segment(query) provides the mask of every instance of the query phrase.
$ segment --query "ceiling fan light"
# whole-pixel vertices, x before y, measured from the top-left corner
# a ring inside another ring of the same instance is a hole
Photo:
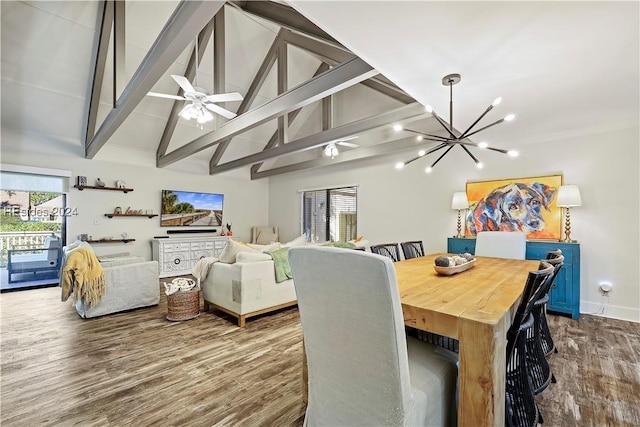
[[[403,126],[399,124],[395,124],[393,127],[393,129],[397,132],[401,131],[403,130]]]
[[[477,166],[478,169],[482,169],[484,166],[481,162],[477,162],[476,166]]]
[[[478,148],[482,149],[486,149],[488,147],[488,143],[483,141],[483,142],[478,143]]]
[[[515,114],[507,114],[509,115],[505,116],[504,120],[508,122],[511,121],[515,119]]]
[[[418,135],[416,138],[417,141],[422,141],[424,137],[422,135]]]
[[[430,166],[426,168],[425,171],[427,173],[431,173],[432,171],[432,167]]]
[[[506,153],[511,157],[516,157],[520,154],[516,151],[514,150],[510,150]]]
[[[427,153],[426,152],[425,150],[421,150],[418,152],[418,156],[422,157],[423,156]]]
[[[492,107],[494,107],[498,105],[502,102],[502,97],[499,97],[495,99],[492,104]]]
[[[396,162],[395,169],[396,169],[400,170],[404,168],[405,164],[402,162],[398,162],[397,164]]]

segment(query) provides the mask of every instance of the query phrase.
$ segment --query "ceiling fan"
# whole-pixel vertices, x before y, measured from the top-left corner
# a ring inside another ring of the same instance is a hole
[[[359,147],[359,144],[348,142],[346,142],[358,138],[358,135],[349,137],[338,139],[331,141],[323,148],[323,153],[325,157],[331,157],[331,159],[335,158],[339,153],[337,146],[338,145],[354,148]]]
[[[180,100],[191,101],[191,103],[186,105],[180,113],[181,116],[187,119],[194,118],[198,119],[198,123],[203,123],[212,119],[213,117],[205,108],[213,112],[221,115],[229,119],[236,117],[236,114],[215,104],[215,102],[241,101],[243,98],[241,94],[236,92],[208,95],[205,89],[197,86],[193,86],[186,77],[178,75],[170,75],[184,91],[184,96],[179,96],[154,92],[148,92],[147,95],[156,97]],[[202,121],[208,115],[212,118]]]

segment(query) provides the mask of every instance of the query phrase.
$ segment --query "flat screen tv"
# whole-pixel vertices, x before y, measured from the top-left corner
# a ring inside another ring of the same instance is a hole
[[[161,227],[180,227],[184,226],[195,227],[217,227],[222,225],[223,205],[224,194],[222,194],[168,190],[162,190],[161,215]]]

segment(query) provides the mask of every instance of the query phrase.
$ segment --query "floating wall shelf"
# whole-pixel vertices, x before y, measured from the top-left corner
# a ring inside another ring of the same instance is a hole
[[[159,215],[157,214],[122,214],[106,213],[103,215],[109,218],[118,217],[146,217],[151,218],[156,217]]]
[[[76,188],[80,191],[87,189],[105,190],[114,191],[121,191],[125,193],[135,191],[131,188],[126,188],[110,187],[88,186],[84,185],[82,186],[78,185],[74,185],[74,188]]]
[[[127,243],[135,241],[135,239],[112,239],[108,240],[87,240],[88,243]]]

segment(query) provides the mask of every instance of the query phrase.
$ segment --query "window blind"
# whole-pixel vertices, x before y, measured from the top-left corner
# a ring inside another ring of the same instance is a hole
[[[357,187],[342,187],[337,188],[303,191],[301,198],[301,219],[302,233],[307,236],[307,240],[315,242],[338,241],[345,242],[356,238],[357,234]]]

